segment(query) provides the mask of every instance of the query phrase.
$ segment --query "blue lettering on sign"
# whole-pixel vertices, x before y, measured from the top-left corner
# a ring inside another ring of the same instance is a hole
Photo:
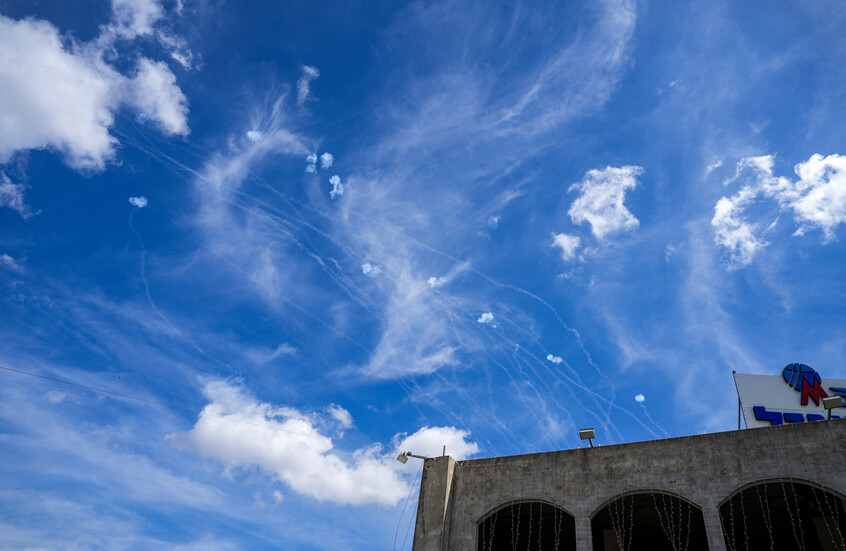
[[[763,406],[754,406],[753,409],[756,419],[760,421],[769,421],[773,426],[785,424],[783,422],[792,423],[822,421],[827,418],[823,415],[812,413],[805,415],[801,413],[787,412],[769,411]],[[840,419],[842,416],[831,415],[831,419]]]
[[[768,412],[764,406],[754,406],[753,409],[757,420],[762,421],[770,421],[772,425],[782,425],[782,416],[780,412]]]
[[[804,422],[805,419],[803,414],[799,413],[793,413],[785,412],[783,415],[784,421],[791,423],[799,423]]]
[[[829,389],[832,393],[833,396],[841,396],[841,401],[844,407],[846,407],[846,387],[829,387]]]

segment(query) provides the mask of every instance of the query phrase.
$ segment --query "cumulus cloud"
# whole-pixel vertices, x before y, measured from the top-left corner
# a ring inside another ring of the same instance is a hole
[[[394,436],[393,447],[400,452],[409,451],[416,454],[432,457],[442,455],[445,446],[446,454],[457,460],[463,460],[479,452],[479,447],[477,443],[468,441],[470,433],[453,427],[430,427],[426,426],[409,436],[403,435]]]
[[[382,271],[380,267],[372,264],[368,262],[361,265],[362,274],[374,276],[377,275]]]
[[[147,206],[148,202],[147,198],[144,196],[136,196],[138,197],[133,196],[128,199],[128,202],[132,205],[138,208],[143,208]]]
[[[0,208],[6,207],[16,211],[25,219],[34,215],[26,204],[24,198],[25,190],[29,187],[23,184],[14,184],[5,173],[0,173]]]
[[[561,249],[561,256],[564,261],[570,261],[575,258],[577,249],[579,248],[581,241],[579,237],[560,233],[562,234],[553,234],[553,240],[552,247],[556,247]]]
[[[637,394],[634,399],[639,403],[643,403],[645,400],[645,396],[642,394]]]
[[[125,105],[140,109],[166,133],[187,135],[187,101],[175,83],[175,77],[165,65],[142,58],[131,78],[121,74],[103,59],[109,41],[66,45],[56,28],[48,22],[31,19],[17,21],[0,15],[0,72],[0,114],[4,127],[0,137],[0,163],[6,163],[16,151],[35,149],[51,149],[61,152],[70,166],[83,170],[102,170],[107,162],[113,158],[117,140],[109,133],[116,110]],[[154,3],[128,2],[116,4],[118,23],[104,32],[125,32],[131,37],[144,32],[154,19],[142,4],[158,5]]]
[[[485,324],[492,324],[494,320],[494,318],[493,314],[489,312],[486,312],[481,314],[481,315],[477,320],[478,323]]]
[[[345,186],[341,182],[339,175],[334,175],[328,180],[333,186],[329,196],[333,199],[338,196],[343,196],[345,190]]]
[[[642,168],[638,166],[609,167],[589,170],[583,180],[572,185],[568,191],[581,191],[579,196],[571,205],[568,213],[574,224],[590,223],[593,235],[598,239],[603,239],[610,235],[623,231],[631,231],[640,223],[624,205],[626,191],[637,187],[636,177],[642,173]]]
[[[563,358],[561,357],[555,356],[551,354],[548,354],[546,358],[549,361],[555,364],[559,364],[563,363]]]
[[[500,216],[492,215],[487,218],[487,223],[490,228],[495,229],[498,225],[500,220]]]
[[[319,70],[315,67],[307,65],[303,65],[301,68],[301,76],[297,83],[297,101],[299,105],[303,105],[310,97],[310,83],[315,79],[319,78],[320,74]]]
[[[253,143],[257,143],[262,137],[262,133],[259,131],[253,130],[251,130],[246,132],[246,137]]]
[[[327,169],[331,167],[334,161],[334,156],[328,152],[324,152],[320,157],[321,169]]]
[[[191,430],[169,436],[170,441],[178,447],[191,450],[202,456],[222,462],[228,470],[257,468],[266,474],[286,484],[295,492],[323,501],[348,505],[374,504],[393,506],[405,497],[409,489],[404,467],[394,460],[399,450],[413,449],[416,453],[439,454],[444,444],[450,454],[459,459],[478,452],[478,445],[467,441],[470,433],[451,427],[425,427],[411,435],[397,435],[392,439],[393,449],[386,452],[379,443],[364,447],[349,454],[334,452],[333,439],[320,433],[316,417],[291,408],[277,407],[257,401],[242,388],[222,381],[212,381],[205,386],[204,393],[210,401]]]
[[[176,83],[176,78],[164,62],[155,62],[143,57],[139,62],[137,73],[132,82],[133,98],[134,105],[150,118],[156,121],[164,132],[175,135],[187,135],[189,131],[187,120],[188,107],[186,98]]]
[[[433,277],[428,278],[427,283],[431,288],[435,288],[439,287],[443,285],[447,282],[447,279],[443,277],[437,277],[431,276]]]
[[[315,173],[316,171],[316,165],[312,164],[307,164],[306,167],[305,171],[308,173]]]
[[[834,154],[825,157],[815,153],[808,160],[795,165],[794,171],[799,179],[773,176],[774,159],[771,155],[745,158],[738,163],[734,177],[725,183],[729,184],[742,179],[744,183],[736,194],[730,197],[723,197],[718,200],[712,222],[715,232],[715,243],[727,249],[733,262],[736,267],[748,265],[766,244],[760,224],[747,221],[744,217],[744,210],[762,197],[775,199],[781,210],[791,212],[797,227],[793,235],[800,236],[815,228],[823,232],[823,242],[827,243],[835,238],[835,230],[841,224],[846,222],[846,156]]]

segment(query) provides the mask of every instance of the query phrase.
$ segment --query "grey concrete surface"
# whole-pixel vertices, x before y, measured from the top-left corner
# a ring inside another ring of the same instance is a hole
[[[846,419],[794,424],[608,446],[454,462],[449,456],[425,460],[412,551],[476,551],[477,524],[491,511],[516,500],[541,500],[558,506],[576,517],[577,551],[591,551],[590,518],[610,501],[627,492],[660,491],[679,495],[702,509],[711,551],[725,551],[718,508],[723,501],[748,484],[772,479],[792,479],[810,482],[846,495]]]

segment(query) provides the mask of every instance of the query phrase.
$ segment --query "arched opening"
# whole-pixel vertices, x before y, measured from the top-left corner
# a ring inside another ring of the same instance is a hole
[[[594,551],[708,551],[708,546],[703,516],[700,508],[678,496],[656,491],[649,491],[627,494],[614,499],[592,516],[592,538]]]
[[[780,479],[756,483],[743,488],[734,494],[719,507],[724,537],[728,551],[783,551],[800,549],[810,551],[846,551],[846,500],[832,491],[801,481],[790,479]]]
[[[575,524],[574,517],[559,507],[539,501],[517,501],[496,509],[480,521],[478,528],[477,551],[576,551]]]

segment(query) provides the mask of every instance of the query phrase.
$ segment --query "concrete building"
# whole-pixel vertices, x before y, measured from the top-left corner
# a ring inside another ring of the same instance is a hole
[[[846,419],[792,424],[678,438],[534,454],[460,461],[445,456],[425,460],[412,551],[481,551],[550,549],[554,551],[683,550],[846,550]]]

